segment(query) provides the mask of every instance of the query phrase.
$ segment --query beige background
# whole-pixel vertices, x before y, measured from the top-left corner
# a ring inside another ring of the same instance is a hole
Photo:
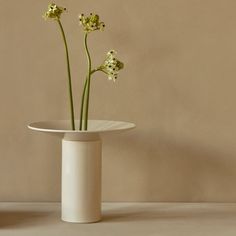
[[[96,74],[92,86],[90,118],[134,121],[137,125],[137,130],[115,136],[104,137],[103,168],[103,200],[108,201],[221,201],[232,202],[236,201],[236,96],[235,92],[236,36],[236,0],[149,0],[145,1],[131,0],[96,0],[84,1],[61,0],[56,2],[68,8],[68,14],[63,15],[63,23],[68,39],[71,56],[77,116],[82,82],[84,80],[86,61],[82,45],[82,33],[77,21],[77,13],[95,11],[101,15],[107,26],[104,32],[97,32],[90,35],[89,44],[96,65],[103,60],[105,52],[114,48],[119,52],[119,56],[125,63],[125,70],[120,73],[119,80],[114,84],[101,75]],[[26,125],[32,121],[54,119],[65,119],[69,118],[64,50],[60,33],[56,22],[45,22],[41,17],[49,1],[44,0],[36,0],[6,1],[1,0],[0,17],[0,73],[1,77],[0,96],[0,201],[60,201],[60,140],[27,130]]]

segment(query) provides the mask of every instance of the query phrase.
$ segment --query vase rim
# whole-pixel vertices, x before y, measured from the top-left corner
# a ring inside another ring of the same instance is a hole
[[[133,123],[124,121],[102,120],[89,120],[88,123],[88,129],[87,131],[83,130],[82,131],[78,129],[79,125],[79,120],[75,121],[76,130],[71,130],[70,125],[70,121],[68,120],[50,120],[48,121],[39,121],[31,123],[28,126],[29,129],[36,131],[51,133],[76,134],[81,134],[79,135],[85,134],[104,133],[111,132],[115,132],[127,130],[135,128],[137,126]]]

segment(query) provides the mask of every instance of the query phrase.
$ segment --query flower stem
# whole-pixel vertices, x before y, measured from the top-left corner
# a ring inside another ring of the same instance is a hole
[[[87,83],[88,81],[87,76],[84,84],[84,85],[82,97],[81,103],[80,114],[80,125],[79,129],[82,130],[83,123],[83,119],[84,105],[84,100],[87,87]],[[97,69],[93,69],[90,74],[91,75],[96,72],[101,70],[99,69],[101,68],[95,68]]]
[[[83,90],[82,98],[81,103],[80,118],[80,125],[79,129],[82,130],[83,123],[83,119],[84,105],[84,100],[87,87],[87,84],[88,80],[86,77],[86,79]]]
[[[72,87],[71,74],[70,70],[70,66],[69,55],[67,43],[65,35],[62,24],[61,25],[60,19],[57,19],[57,21],[60,27],[64,43],[65,47],[66,55],[67,66],[68,76],[68,82],[70,102],[71,119],[71,122],[72,130],[75,130],[75,127],[74,112],[73,100]]]
[[[85,106],[84,123],[84,130],[87,130],[88,126],[88,119],[89,103],[90,87],[91,71],[91,59],[90,54],[88,48],[87,41],[88,33],[85,33],[84,41],[84,45],[87,57],[88,63],[88,73],[87,77],[86,94]]]

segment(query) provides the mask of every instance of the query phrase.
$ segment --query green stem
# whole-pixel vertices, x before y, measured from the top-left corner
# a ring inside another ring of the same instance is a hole
[[[87,87],[87,83],[88,81],[87,76],[84,84],[84,85],[82,97],[81,103],[80,114],[80,125],[79,129],[82,130],[83,118],[84,114],[83,116],[84,108],[84,100]],[[91,75],[96,72],[101,70],[99,69],[101,68],[95,68],[97,69],[93,69],[90,74]]]
[[[82,98],[81,103],[80,118],[80,125],[79,129],[82,130],[83,119],[84,105],[84,100],[87,87],[87,80],[88,82],[87,77],[86,79],[83,90]]]
[[[87,130],[88,126],[88,118],[89,104],[90,88],[91,71],[91,59],[90,54],[88,49],[87,40],[88,33],[85,33],[84,41],[84,45],[87,57],[88,63],[88,70],[86,90],[86,97],[84,120],[84,130]]]
[[[96,68],[98,69],[93,69],[90,74],[92,75],[94,73],[101,70],[100,68]]]
[[[86,82],[85,80],[83,91],[81,103],[80,114],[80,125],[79,129],[82,130],[83,118],[84,106],[84,102],[85,94],[87,87],[87,76],[86,78]],[[101,68],[96,68],[98,69],[93,69],[90,74],[91,75],[96,72],[101,70],[99,69]]]
[[[67,43],[65,35],[62,24],[61,23],[59,19],[57,21],[60,27],[64,43],[65,47],[66,55],[67,66],[68,76],[68,82],[70,102],[71,119],[71,122],[72,130],[75,130],[74,112],[73,100],[72,87],[71,75],[70,68],[70,66],[69,55]]]

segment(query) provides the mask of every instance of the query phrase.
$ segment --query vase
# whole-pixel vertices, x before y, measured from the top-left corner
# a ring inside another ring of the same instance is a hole
[[[131,129],[135,127],[133,123],[118,121],[94,120],[90,120],[88,123],[88,131],[71,130],[69,121],[57,120],[59,121],[47,121],[35,122],[27,126],[32,130],[33,130],[55,135],[62,139],[62,175],[61,179],[62,183],[61,189],[61,218],[63,221],[77,223],[89,223],[96,222],[101,220],[101,178],[102,156],[102,142],[101,138],[102,134],[107,133],[112,134]],[[76,127],[79,127],[79,121],[76,121]]]

